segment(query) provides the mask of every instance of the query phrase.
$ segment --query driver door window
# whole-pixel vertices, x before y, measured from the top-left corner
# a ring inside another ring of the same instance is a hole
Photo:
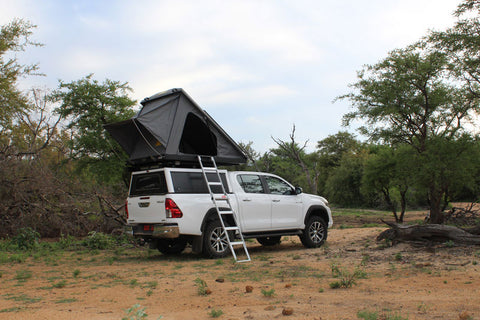
[[[295,194],[295,193],[291,186],[286,183],[283,181],[277,178],[269,176],[265,177],[270,193],[270,194],[281,195],[291,195]]]

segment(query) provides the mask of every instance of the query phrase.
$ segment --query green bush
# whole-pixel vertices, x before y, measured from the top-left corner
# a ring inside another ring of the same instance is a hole
[[[73,249],[77,246],[78,242],[73,236],[69,235],[66,236],[62,233],[60,238],[57,244],[61,249]]]
[[[101,250],[113,248],[115,244],[115,240],[109,235],[107,235],[101,232],[97,232],[93,231],[89,232],[88,236],[84,239],[83,244],[85,246],[90,249],[94,250],[96,249]]]
[[[221,316],[222,314],[223,316],[223,311],[221,309],[217,310],[213,308],[212,309],[209,313],[209,314],[212,318],[216,318]]]
[[[135,305],[124,311],[128,314],[126,316],[121,319],[124,320],[146,320],[148,319],[148,315],[145,310],[147,309],[139,304],[135,304]],[[160,316],[156,319],[158,320],[163,318],[164,317]]]
[[[275,293],[275,289],[271,288],[273,289],[268,290],[264,289],[261,290],[262,294],[266,297],[272,297]]]
[[[330,283],[329,285],[331,289],[344,288],[351,288],[352,286],[357,284],[357,279],[363,279],[367,278],[367,274],[364,270],[357,266],[353,271],[347,270],[340,265],[335,262],[331,264],[332,275],[334,278],[338,278],[341,280]]]
[[[36,231],[29,227],[25,227],[27,228],[22,228],[18,230],[18,234],[14,237],[11,239],[12,243],[16,245],[20,250],[29,250],[33,249],[38,246],[38,242],[40,238],[40,234]]]
[[[204,280],[200,278],[196,278],[194,281],[197,287],[197,291],[198,295],[203,295],[203,296],[207,295],[207,284]]]

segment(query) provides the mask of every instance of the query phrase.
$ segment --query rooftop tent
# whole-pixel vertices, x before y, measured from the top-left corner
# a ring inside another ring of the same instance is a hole
[[[217,123],[191,99],[186,92],[181,89],[172,89],[146,98],[141,102],[142,108],[133,118],[120,122],[105,125],[105,128],[129,155],[131,164],[139,164],[175,161],[197,161],[196,156],[201,155],[214,156],[217,164],[228,165],[246,163],[246,157],[239,147]]]

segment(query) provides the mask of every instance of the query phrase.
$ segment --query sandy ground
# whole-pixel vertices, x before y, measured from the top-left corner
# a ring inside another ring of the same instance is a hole
[[[407,244],[388,247],[375,241],[375,237],[382,231],[383,227],[363,228],[330,229],[327,245],[318,249],[305,249],[296,237],[283,237],[281,245],[264,248],[255,241],[248,243],[253,262],[237,264],[230,258],[219,260],[206,260],[188,251],[178,256],[164,256],[157,252],[143,248],[130,248],[104,252],[68,251],[57,256],[33,257],[22,263],[0,263],[0,319],[121,319],[127,316],[127,309],[138,303],[150,319],[211,319],[221,310],[220,319],[356,319],[359,311],[377,312],[382,320],[388,315],[397,315],[405,319],[480,319],[480,247],[460,247],[450,243],[425,248]],[[330,284],[347,278],[356,269],[362,271],[350,288],[331,289]],[[211,294],[200,294],[196,278],[205,281]],[[332,271],[333,267],[343,272],[339,278]],[[291,315],[281,314],[286,309],[292,311]],[[252,286],[252,292],[246,293],[246,286]]]

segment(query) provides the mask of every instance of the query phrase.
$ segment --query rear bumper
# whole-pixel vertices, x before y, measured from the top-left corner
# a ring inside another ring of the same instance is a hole
[[[178,225],[174,225],[152,224],[140,224],[136,225],[132,225],[133,236],[137,237],[148,238],[179,238],[180,234]]]

